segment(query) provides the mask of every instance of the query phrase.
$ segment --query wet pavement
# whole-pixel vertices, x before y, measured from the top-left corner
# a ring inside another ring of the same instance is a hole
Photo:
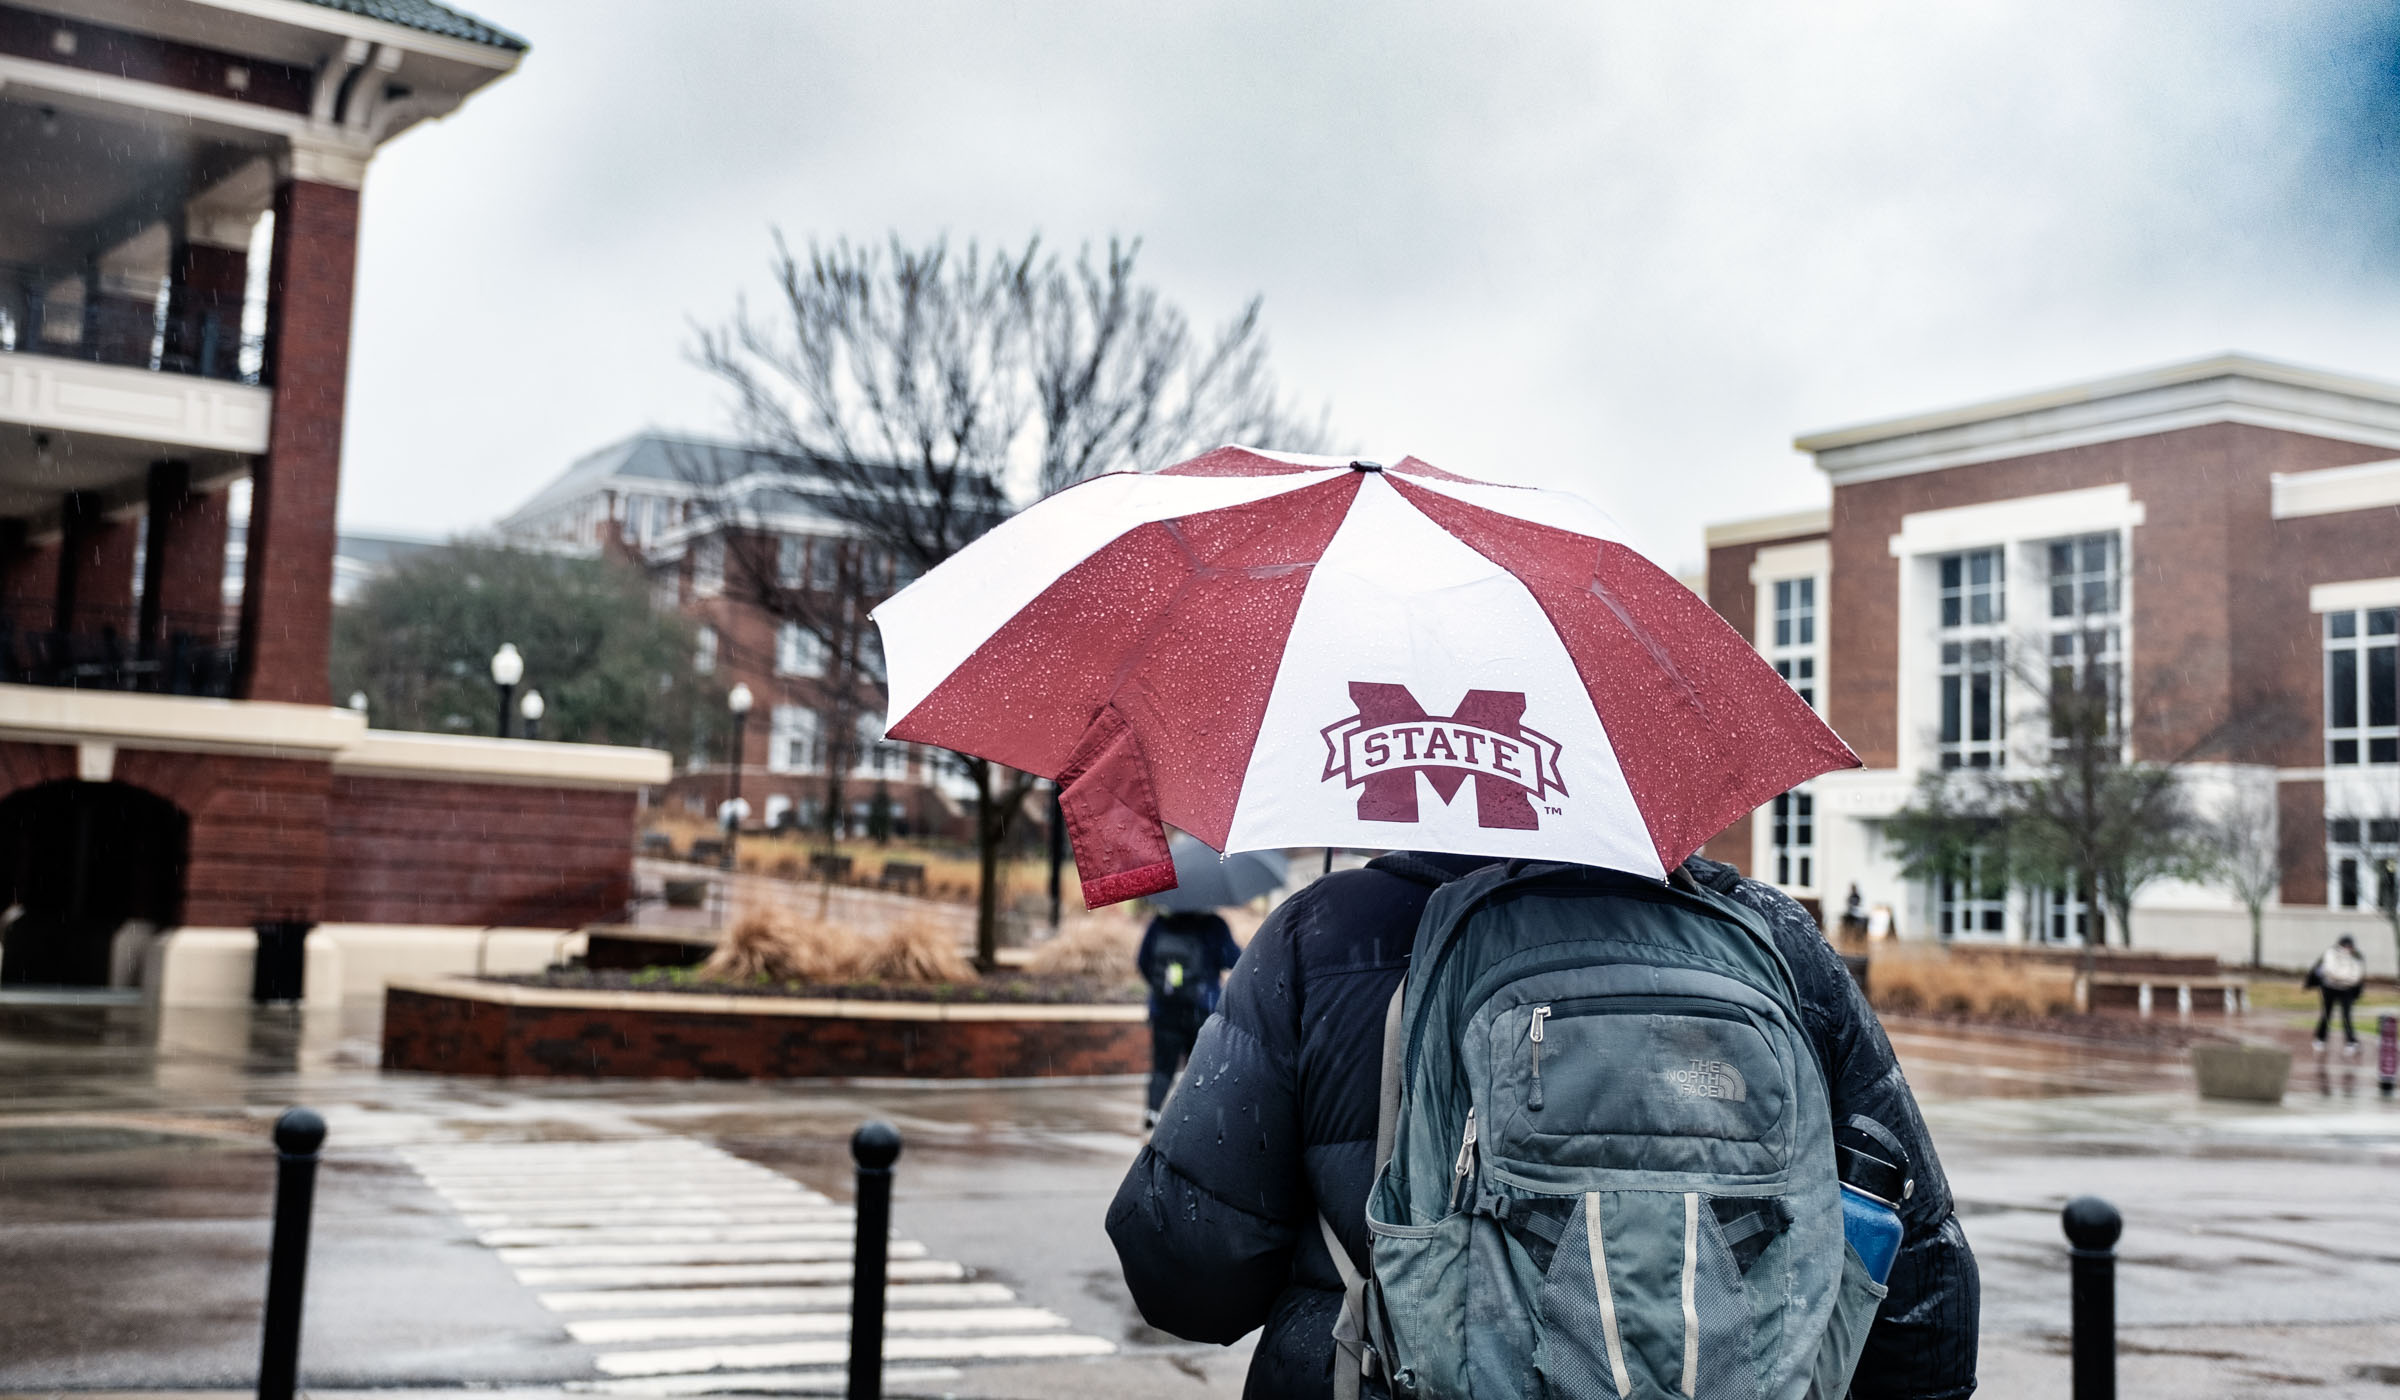
[[[849,1192],[848,1133],[867,1116],[889,1117],[906,1135],[895,1206],[895,1306],[914,1311],[891,1394],[1032,1397],[1238,1395],[1248,1348],[1189,1347],[1146,1328],[1125,1296],[1100,1219],[1139,1138],[1140,1086],[1132,1080],[1039,1085],[570,1083],[457,1080],[376,1071],[374,1007],[333,1014],[187,1012],[155,1025],[135,1010],[0,1008],[0,1394],[113,1389],[240,1389],[254,1376],[272,1164],[265,1133],[276,1111],[306,1101],[331,1123],[310,1272],[303,1365],[312,1390],[466,1386],[658,1395],[753,1387],[838,1390],[840,1235]],[[2303,1389],[2320,1396],[2393,1396],[2400,1375],[2400,1110],[2377,1096],[2371,1068],[2302,1059],[2283,1107],[2200,1104],[2178,1050],[1896,1024],[1893,1037],[1926,1105],[1984,1274],[1984,1395],[2065,1394],[2066,1263],[2056,1212],[2068,1196],[2096,1192],[2125,1210],[2123,1394],[2199,1400]],[[753,1290],[740,1309],[692,1296],[694,1282]],[[596,1182],[628,1198],[623,1213],[586,1209]]]

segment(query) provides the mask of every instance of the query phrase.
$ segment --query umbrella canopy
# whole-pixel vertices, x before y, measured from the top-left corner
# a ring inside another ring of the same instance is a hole
[[[1585,862],[1661,877],[1728,823],[1783,790],[1858,760],[1756,652],[1700,599],[1626,545],[1608,516],[1571,494],[1474,482],[1410,458],[1392,467],[1224,448],[1160,473],[1106,475],[1060,492],[1014,517],[879,607],[894,738],[957,749],[1057,780],[1089,905],[1171,889],[1175,877],[1161,818],[1223,851],[1299,846],[1398,847]]]
[[[1240,905],[1283,886],[1288,876],[1288,861],[1281,851],[1252,851],[1223,855],[1184,832],[1171,832],[1168,842],[1176,884],[1170,889],[1154,893],[1148,898],[1163,912],[1197,912]]]

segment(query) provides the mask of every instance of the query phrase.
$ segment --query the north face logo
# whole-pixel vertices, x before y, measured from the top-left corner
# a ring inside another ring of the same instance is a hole
[[[1536,800],[1567,793],[1559,767],[1560,744],[1520,723],[1527,701],[1523,692],[1469,691],[1451,717],[1429,717],[1405,685],[1351,681],[1349,689],[1358,712],[1322,730],[1329,751],[1323,781],[1340,776],[1347,786],[1361,788],[1356,807],[1361,821],[1416,822],[1419,818],[1416,774],[1422,774],[1446,804],[1470,777],[1475,782],[1478,823],[1483,828],[1537,830]]]

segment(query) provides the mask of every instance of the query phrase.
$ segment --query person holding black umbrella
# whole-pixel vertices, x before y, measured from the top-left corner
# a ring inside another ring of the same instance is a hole
[[[1153,1054],[1144,1127],[1154,1126],[1177,1073],[1189,1057],[1201,1028],[1218,1004],[1224,975],[1239,961],[1240,948],[1217,908],[1244,903],[1281,885],[1288,872],[1281,857],[1264,851],[1225,858],[1188,835],[1176,833],[1169,846],[1178,874],[1178,886],[1149,900],[1157,914],[1146,930],[1135,961],[1150,989],[1149,1012]]]

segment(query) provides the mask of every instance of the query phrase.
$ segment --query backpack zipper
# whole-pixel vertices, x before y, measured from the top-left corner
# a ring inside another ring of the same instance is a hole
[[[1552,1013],[1552,1006],[1547,1003],[1533,1007],[1530,1028],[1532,1082],[1527,1106],[1530,1111],[1541,1111],[1544,1105],[1541,1071],[1542,1048],[1544,1037],[1544,1023]]]
[[[1448,1213],[1456,1213],[1461,1207],[1460,1200],[1474,1168],[1477,1139],[1476,1109],[1471,1105],[1465,1120],[1462,1142],[1454,1167],[1454,1178],[1449,1197]]]

